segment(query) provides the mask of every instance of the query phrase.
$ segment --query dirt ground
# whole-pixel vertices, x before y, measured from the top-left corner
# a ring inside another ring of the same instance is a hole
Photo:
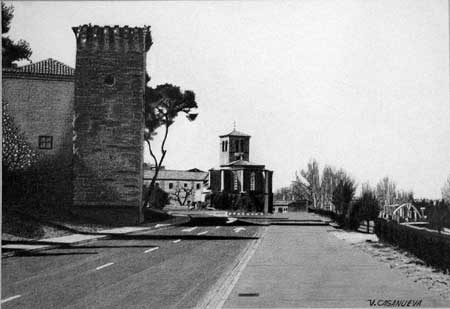
[[[426,265],[425,262],[418,258],[414,255],[402,249],[383,242],[379,242],[378,237],[373,234],[367,234],[355,232],[350,232],[339,230],[329,232],[340,239],[347,241],[353,246],[363,251],[377,259],[389,265],[389,267],[396,269],[405,275],[421,285],[426,289],[441,296],[450,302],[450,274]]]

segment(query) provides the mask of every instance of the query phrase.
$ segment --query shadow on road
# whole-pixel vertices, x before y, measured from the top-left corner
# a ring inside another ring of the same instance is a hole
[[[190,240],[252,240],[257,239],[260,237],[244,236],[236,236],[202,235],[185,235],[177,234],[175,235],[112,235],[110,240],[169,240],[173,239]]]
[[[261,219],[253,219],[256,220],[260,220],[261,222],[256,221],[252,221],[225,217],[191,217],[189,221],[178,226],[259,226],[264,224]],[[235,221],[232,220],[235,219]]]
[[[36,257],[40,256],[44,257],[49,256],[58,256],[77,255],[86,255],[99,254],[96,252],[62,252],[64,253],[56,252],[58,253],[50,252],[29,252],[25,251],[23,252],[18,252],[14,255],[17,257]],[[76,248],[74,247],[73,247],[74,249]]]

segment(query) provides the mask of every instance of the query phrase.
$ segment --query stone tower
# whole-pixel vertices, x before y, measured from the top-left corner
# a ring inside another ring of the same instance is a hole
[[[73,27],[77,42],[75,80],[74,125],[74,135],[73,140],[74,158],[73,181],[74,189],[73,208],[86,216],[91,216],[113,224],[134,224],[143,221],[142,206],[143,171],[144,96],[146,79],[146,54],[152,44],[149,27],[118,27],[82,25],[78,27]]]
[[[233,131],[225,135],[220,135],[220,165],[224,165],[238,160],[242,160],[249,161],[249,142],[251,136],[233,129]]]

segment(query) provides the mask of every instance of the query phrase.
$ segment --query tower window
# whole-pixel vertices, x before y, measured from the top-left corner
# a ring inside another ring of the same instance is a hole
[[[227,151],[228,145],[228,141],[225,141],[225,151]]]
[[[240,152],[244,152],[244,141],[242,140],[240,140]]]
[[[53,147],[53,137],[51,136],[39,136],[38,139],[38,143],[39,149],[52,149]]]
[[[239,141],[237,140],[235,140],[235,151],[238,152],[239,152]]]
[[[169,183],[169,189],[173,189],[173,183]]]
[[[200,188],[200,183],[197,183],[196,185],[196,189],[199,190]]]

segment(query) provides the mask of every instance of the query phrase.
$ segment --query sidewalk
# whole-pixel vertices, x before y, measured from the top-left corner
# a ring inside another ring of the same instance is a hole
[[[2,257],[14,256],[16,253],[31,252],[51,249],[63,246],[76,245],[98,240],[110,238],[115,235],[122,235],[146,231],[157,228],[163,228],[185,222],[188,218],[174,217],[169,223],[159,222],[155,222],[150,224],[146,224],[142,226],[128,226],[101,230],[94,233],[83,233],[77,234],[77,233],[65,236],[50,238],[36,240],[14,241],[2,241],[1,250],[2,248]]]
[[[444,300],[430,293],[422,286],[407,278],[396,270],[392,269],[385,263],[376,260],[367,254],[334,236],[331,232],[336,230],[329,226],[270,226],[265,234],[263,239],[241,274],[224,303],[223,308],[335,307],[369,307],[369,300],[383,301],[388,300],[422,300],[421,307],[448,307]]]

